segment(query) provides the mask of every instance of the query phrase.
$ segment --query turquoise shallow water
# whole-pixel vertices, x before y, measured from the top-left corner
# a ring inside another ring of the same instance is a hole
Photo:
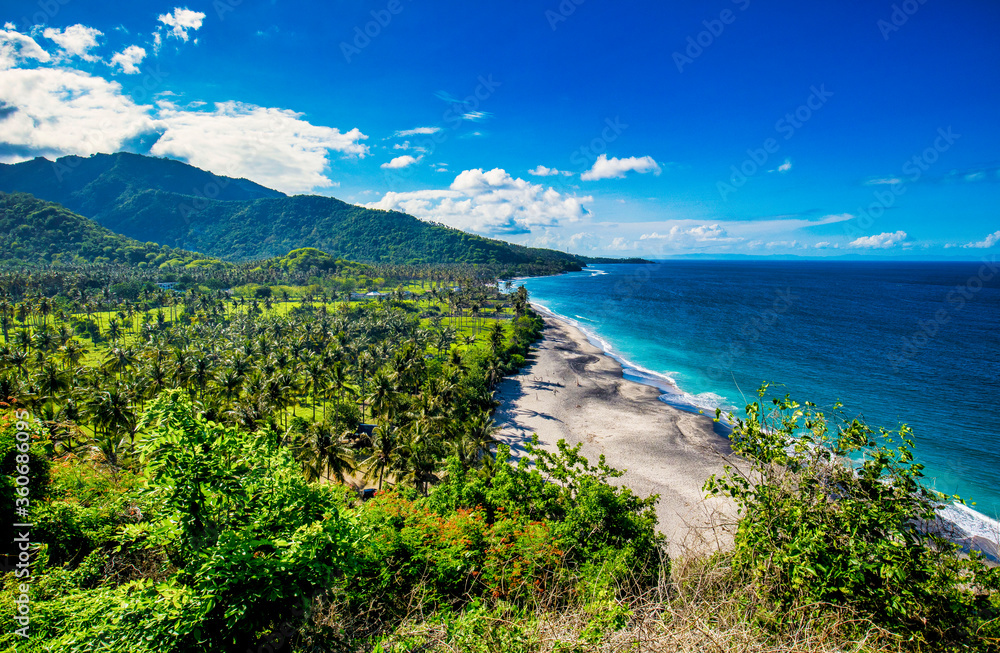
[[[840,399],[849,415],[862,414],[870,424],[892,428],[905,421],[915,429],[918,459],[925,464],[928,484],[976,503],[975,510],[995,519],[1000,513],[1000,455],[996,411],[1000,393],[1000,268],[996,263],[673,261],[654,265],[597,265],[578,273],[522,280],[534,302],[572,321],[625,363],[627,375],[663,387],[666,402],[713,411],[716,406],[740,410],[764,380],[772,383],[772,394],[786,394],[827,407]]]

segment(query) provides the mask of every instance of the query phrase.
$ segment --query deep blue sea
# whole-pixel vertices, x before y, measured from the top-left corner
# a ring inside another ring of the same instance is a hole
[[[915,429],[917,459],[925,465],[926,482],[940,491],[964,497],[979,512],[995,519],[1000,515],[1000,440],[997,411],[1000,400],[1000,264],[939,262],[673,261],[651,265],[596,265],[578,273],[522,280],[533,303],[571,320],[625,365],[627,376],[660,386],[668,403],[705,409],[711,415],[717,405],[741,415],[743,407],[764,380],[772,384],[770,396],[789,394],[798,401],[810,400],[825,408],[840,400],[848,416],[862,415],[870,425],[892,428],[905,422]]]

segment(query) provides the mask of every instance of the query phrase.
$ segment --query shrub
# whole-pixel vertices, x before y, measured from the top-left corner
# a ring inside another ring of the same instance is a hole
[[[743,471],[727,466],[724,477],[712,477],[705,486],[708,493],[732,496],[741,511],[735,543],[734,564],[772,602],[778,622],[795,606],[834,604],[855,609],[862,617],[917,642],[956,643],[975,638],[975,629],[998,614],[984,591],[998,588],[997,570],[989,569],[976,554],[962,558],[957,546],[934,531],[936,512],[946,497],[921,485],[922,466],[914,461],[911,431],[904,425],[895,432],[875,430],[857,419],[831,428],[827,417],[811,403],[801,405],[788,398],[773,400],[770,412],[764,409],[765,384],[759,392],[760,401],[747,405],[745,419],[736,420],[732,438],[733,450],[746,458],[751,469]]]
[[[623,473],[609,467],[602,456],[594,467],[579,453],[581,445],[571,447],[560,439],[555,453],[538,448],[536,438],[526,448],[529,455],[519,459],[516,465],[509,464],[510,450],[505,446],[499,446],[495,464],[487,475],[465,470],[454,460],[450,461],[446,478],[430,497],[431,502],[441,514],[461,508],[484,507],[489,522],[501,514],[514,515],[533,522],[545,522],[559,550],[563,551],[568,565],[578,567],[587,563],[606,566],[615,580],[631,579],[645,584],[666,571],[662,566],[664,538],[656,533],[655,495],[644,499],[638,497],[629,488],[611,486],[609,479],[620,477]]]

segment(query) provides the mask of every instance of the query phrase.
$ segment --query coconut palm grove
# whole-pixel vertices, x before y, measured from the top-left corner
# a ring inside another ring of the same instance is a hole
[[[774,650],[828,650],[862,641],[860,650],[988,650],[997,633],[997,570],[917,521],[932,518],[940,497],[922,486],[905,427],[897,444],[859,422],[836,426],[811,406],[778,399],[765,411],[763,393],[734,424],[733,447],[752,467],[708,482],[705,493],[730,497],[742,507],[733,549],[671,560],[654,509],[658,497],[641,497],[614,482],[621,473],[561,442],[556,452],[528,444],[515,454],[495,441],[496,386],[525,365],[545,325],[513,277],[563,272],[568,263],[545,256],[528,263],[361,263],[306,246],[281,256],[236,262],[119,235],[55,203],[14,192],[1,195],[4,259],[0,277],[0,458],[3,474],[3,579],[0,645],[9,651],[417,651],[630,650],[645,638],[658,650],[703,650],[711,641],[767,643]],[[787,454],[794,436],[816,453],[804,460]],[[838,460],[860,451],[868,462],[854,473]]]

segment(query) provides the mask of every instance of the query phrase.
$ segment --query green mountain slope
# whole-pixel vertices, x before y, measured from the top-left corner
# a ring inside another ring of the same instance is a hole
[[[440,225],[425,222],[404,213],[368,209],[323,196],[286,196],[248,181],[219,177],[177,161],[121,153],[88,157],[64,157],[53,163],[42,158],[17,164],[0,165],[0,191],[23,191],[60,203],[114,231],[133,238],[201,252],[234,261],[280,256],[296,248],[315,247],[338,258],[381,263],[416,263],[537,264],[556,270],[579,269],[586,259],[553,250],[528,248],[478,236]]]
[[[193,265],[203,267],[219,267],[225,264],[216,259],[207,259],[201,255],[149,242],[144,243],[115,233],[55,203],[40,200],[27,193],[0,193],[0,265],[8,266],[99,263],[108,264],[131,264],[146,267],[150,266]]]

